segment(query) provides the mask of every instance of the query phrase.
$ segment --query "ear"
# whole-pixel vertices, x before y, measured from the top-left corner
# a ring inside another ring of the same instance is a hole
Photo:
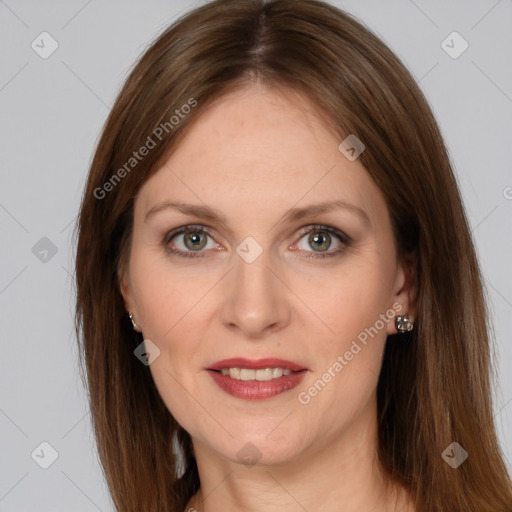
[[[138,314],[133,292],[132,284],[131,283],[128,265],[126,265],[124,261],[121,261],[118,267],[117,272],[118,282],[121,295],[122,295],[126,311],[133,315],[133,320],[136,324],[138,326],[133,328],[138,332],[143,332],[139,327],[137,320],[138,318]]]
[[[395,324],[394,318],[397,316],[408,316],[413,322],[416,318],[417,278],[415,270],[416,266],[416,258],[414,253],[409,253],[404,255],[399,263],[394,284],[394,291],[390,305],[390,309],[396,312],[395,317],[387,324],[387,335],[398,334]]]

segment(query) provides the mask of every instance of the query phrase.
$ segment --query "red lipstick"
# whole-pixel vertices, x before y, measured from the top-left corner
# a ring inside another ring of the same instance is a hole
[[[305,376],[308,371],[308,369],[299,364],[293,362],[275,358],[268,358],[256,360],[250,360],[243,358],[232,358],[216,362],[206,369],[216,384],[224,391],[235,397],[243,399],[254,400],[270,398],[279,394],[290,390],[298,386]],[[251,369],[255,370],[275,367],[290,370],[289,374],[263,381],[253,380],[245,380],[237,379],[221,373],[221,370],[225,368],[234,368]]]
[[[306,370],[307,368],[291,361],[275,358],[267,358],[255,360],[251,360],[244,358],[231,358],[216,362],[207,368],[209,370],[221,370],[224,368],[239,368],[256,369],[273,368],[277,367],[294,371]]]

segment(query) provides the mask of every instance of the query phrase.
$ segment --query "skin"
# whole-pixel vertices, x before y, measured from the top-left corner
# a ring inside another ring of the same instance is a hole
[[[338,149],[341,140],[331,132],[306,99],[295,93],[255,84],[229,93],[216,100],[191,126],[165,164],[142,186],[135,200],[133,237],[127,267],[120,272],[120,291],[143,336],[157,345],[161,354],[149,367],[155,383],[170,412],[192,437],[201,483],[200,492],[192,498],[185,510],[294,511],[303,509],[341,512],[413,510],[401,488],[391,484],[378,468],[376,456],[377,444],[376,389],[387,334],[397,333],[393,319],[381,328],[324,388],[306,404],[300,403],[297,396],[315,384],[365,328],[375,326],[379,316],[399,304],[402,312],[414,318],[413,280],[406,262],[399,261],[385,199],[358,159],[350,162]],[[265,400],[243,400],[227,394],[214,383],[205,368],[219,360],[237,356],[250,358],[277,357],[297,362],[310,370],[297,388]],[[369,222],[346,208],[279,224],[287,209],[339,199],[365,210]],[[165,209],[144,220],[148,210],[165,200],[207,205],[224,213],[226,223]],[[187,258],[169,254],[161,242],[169,231],[189,224],[211,227],[211,238],[188,241],[180,233],[166,246],[193,253],[196,246],[204,257]],[[307,227],[317,224],[333,227],[353,238],[349,245],[320,229],[313,232],[327,237],[325,252],[344,251],[331,258],[312,258],[323,250],[308,242]],[[238,255],[236,247],[250,235],[264,251],[250,264]],[[258,459],[254,465],[244,465],[236,453],[249,442],[258,448]]]

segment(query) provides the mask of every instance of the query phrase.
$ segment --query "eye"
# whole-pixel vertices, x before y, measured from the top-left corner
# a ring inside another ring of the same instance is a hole
[[[308,228],[308,229],[297,243],[298,246],[301,240],[306,239],[306,245],[314,248],[314,251],[308,251],[308,249],[299,246],[299,249],[314,253],[305,256],[311,258],[323,258],[336,256],[342,253],[349,245],[350,247],[352,241],[350,237],[337,229],[321,225],[316,225]],[[327,252],[329,248],[333,245],[333,239],[338,242],[335,250]]]
[[[167,234],[164,238],[162,242],[169,253],[185,257],[204,257],[205,255],[203,249],[213,249],[221,247],[217,244],[213,242],[208,248],[207,243],[207,238],[211,236],[208,230],[203,226],[184,226]],[[169,247],[170,242],[174,240],[175,238],[177,241],[172,243],[178,248],[173,248]]]

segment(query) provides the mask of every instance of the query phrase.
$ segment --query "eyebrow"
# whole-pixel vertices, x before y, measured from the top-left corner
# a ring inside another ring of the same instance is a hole
[[[318,215],[341,209],[349,211],[359,216],[367,226],[371,226],[371,221],[366,211],[355,205],[338,200],[333,201],[329,201],[298,208],[296,207],[289,209],[278,223],[291,222],[299,220],[305,217]],[[177,201],[164,201],[157,204],[147,211],[144,222],[147,222],[150,217],[159,212],[168,209],[173,209],[183,213],[206,219],[215,220],[227,224],[226,217],[217,209],[203,205],[197,205],[185,203]]]

